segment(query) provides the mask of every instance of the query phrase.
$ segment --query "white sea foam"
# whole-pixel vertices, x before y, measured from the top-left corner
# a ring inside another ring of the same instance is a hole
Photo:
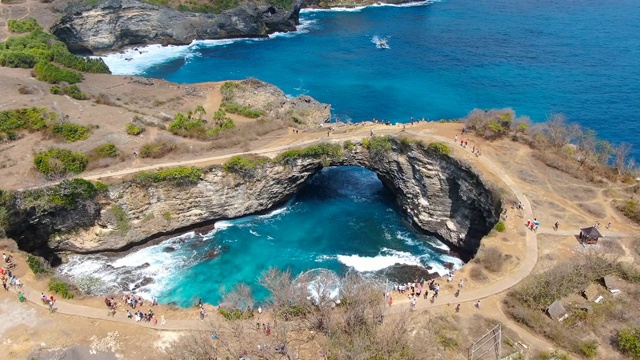
[[[359,272],[369,272],[381,270],[396,264],[402,264],[418,266],[423,266],[419,256],[414,255],[408,252],[399,251],[387,248],[383,248],[378,255],[374,257],[370,257],[355,255],[337,255],[338,261],[350,267]]]
[[[359,12],[364,9],[368,7],[415,7],[424,6],[440,1],[438,0],[428,0],[426,1],[414,2],[402,4],[389,4],[381,3],[373,4],[365,6],[349,7],[335,7],[327,9],[301,9],[300,13],[326,12]]]
[[[188,45],[176,45],[164,46],[156,44],[133,48],[129,48],[117,53],[108,54],[101,57],[114,75],[140,75],[144,74],[145,70],[154,66],[174,60],[182,59],[187,63],[195,58],[203,56],[199,50],[229,45],[238,42],[251,42],[262,41],[279,37],[290,37],[299,34],[307,33],[313,29],[316,23],[317,19],[301,19],[296,31],[287,33],[277,33],[271,34],[266,38],[245,38],[210,40],[194,40]]]
[[[253,235],[257,237],[260,237],[261,235],[252,229],[250,229],[249,232]]]
[[[334,272],[326,269],[318,268],[319,269],[314,269],[304,272],[297,276],[294,282],[298,284],[298,286],[305,286],[310,298],[314,299],[317,303],[321,298],[326,299],[330,299],[334,300],[339,298],[342,285],[340,277]]]

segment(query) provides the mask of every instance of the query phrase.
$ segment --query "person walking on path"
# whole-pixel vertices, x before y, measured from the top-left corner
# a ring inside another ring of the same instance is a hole
[[[475,307],[478,309],[480,309],[480,300],[477,300],[475,304]]]
[[[414,310],[415,310],[416,306],[416,298],[414,297],[411,302],[411,309]]]

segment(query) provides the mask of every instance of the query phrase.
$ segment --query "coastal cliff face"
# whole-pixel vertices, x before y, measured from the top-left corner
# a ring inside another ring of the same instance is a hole
[[[180,185],[162,183],[142,186],[132,181],[110,186],[108,193],[83,202],[71,210],[60,210],[46,214],[37,214],[27,205],[18,204],[15,213],[22,214],[9,229],[8,235],[16,240],[21,248],[30,251],[48,249],[53,253],[62,252],[89,253],[124,250],[162,236],[175,234],[219,220],[233,218],[267,210],[289,199],[311,175],[328,165],[353,165],[366,167],[376,172],[385,185],[395,194],[399,204],[419,228],[436,235],[459,250],[465,255],[474,255],[482,237],[490,231],[498,220],[502,204],[500,198],[466,165],[451,157],[438,155],[418,145],[404,146],[392,139],[393,149],[382,154],[372,154],[361,144],[335,158],[299,158],[294,160],[266,163],[247,173],[229,173],[218,167],[206,169],[201,179],[196,184]]]
[[[186,45],[195,40],[252,37],[266,37],[269,33],[294,31],[299,21],[300,5],[295,5],[290,9],[285,10],[266,3],[244,2],[237,7],[218,14],[184,12],[165,7],[157,6],[134,0],[107,0],[92,7],[81,7],[74,12],[65,16],[51,28],[51,32],[67,45],[71,51],[92,53],[117,49],[130,45],[160,44],[167,45]]]

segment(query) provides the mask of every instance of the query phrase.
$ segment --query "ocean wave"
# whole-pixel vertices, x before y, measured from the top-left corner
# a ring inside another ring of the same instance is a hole
[[[435,2],[437,2],[440,0],[429,0],[425,1],[420,1],[401,4],[392,4],[378,3],[369,5],[352,7],[335,7],[327,9],[314,8],[304,9],[301,10],[300,13],[328,12],[359,12],[366,8],[371,7],[416,7],[429,5]]]
[[[309,297],[313,299],[317,302],[321,299],[338,299],[340,295],[342,284],[341,278],[334,272],[326,269],[318,268],[309,270],[300,274],[293,281],[299,286],[306,287]]]
[[[408,252],[393,250],[394,249],[383,248],[377,256],[371,257],[356,255],[337,255],[337,260],[343,264],[359,272],[369,272],[378,271],[387,268],[396,264],[401,264],[419,266],[423,266],[421,259],[421,256],[415,255]]]
[[[163,46],[159,44],[155,44],[132,48],[128,48],[119,52],[100,56],[114,75],[142,75],[148,69],[154,66],[175,60],[182,59],[188,63],[195,57],[204,56],[198,51],[205,49],[228,45],[238,42],[251,42],[262,41],[279,37],[290,37],[299,34],[307,33],[313,29],[317,21],[316,19],[301,19],[296,31],[285,33],[277,33],[271,34],[266,38],[244,38],[228,39],[206,40],[194,40],[188,45],[175,45]]]

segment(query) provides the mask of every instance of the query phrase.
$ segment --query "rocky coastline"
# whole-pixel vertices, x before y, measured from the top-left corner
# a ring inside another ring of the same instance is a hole
[[[362,166],[374,171],[385,185],[395,194],[398,204],[418,228],[441,239],[467,260],[475,254],[483,237],[489,233],[498,220],[502,205],[500,196],[493,190],[466,164],[446,155],[440,155],[419,144],[406,145],[391,137],[392,150],[382,153],[374,153],[359,143],[335,157],[301,157],[290,161],[266,162],[248,172],[230,172],[217,165],[203,170],[200,180],[187,184],[165,183],[143,184],[130,179],[110,186],[106,192],[78,202],[73,206],[54,206],[44,210],[28,201],[29,193],[16,194],[7,231],[8,236],[15,239],[21,249],[59,260],[58,254],[71,253],[85,254],[124,251],[151,241],[209,225],[216,221],[236,218],[268,210],[290,199],[307,179],[325,166]]]
[[[183,11],[163,6],[159,6],[136,0],[107,0],[93,5],[76,5],[65,10],[65,14],[51,28],[51,32],[67,45],[70,51],[85,54],[97,54],[111,52],[130,46],[141,46],[153,44],[172,45],[187,45],[196,40],[230,39],[239,38],[261,38],[277,32],[288,32],[295,31],[299,23],[299,13],[302,8],[314,8],[353,7],[384,3],[391,4],[400,4],[417,2],[404,0],[364,1],[294,1],[288,9],[262,2],[243,1],[237,7],[223,11],[218,14]]]

